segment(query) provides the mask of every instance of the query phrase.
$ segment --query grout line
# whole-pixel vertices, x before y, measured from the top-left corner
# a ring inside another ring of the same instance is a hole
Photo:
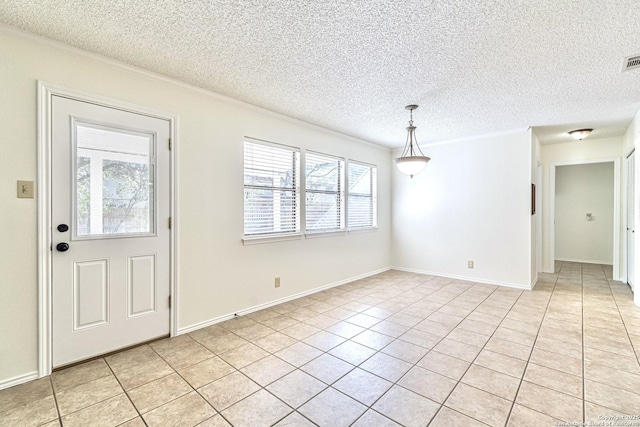
[[[483,300],[476,304],[476,307],[472,310],[445,335],[441,337],[439,341],[431,347],[427,353],[423,358],[432,351],[436,351],[434,352],[439,353],[441,352],[433,349],[441,342],[452,332],[465,320],[472,314],[474,313],[476,309],[489,299],[500,287],[495,287],[491,292],[487,294]],[[456,385],[452,389],[452,390],[447,396],[442,403],[434,402],[440,405],[440,406],[430,421],[430,424],[440,411],[446,401],[449,397],[453,391],[461,381],[464,376],[475,360],[495,333],[495,331],[501,326],[498,324],[491,335],[489,335],[489,339],[485,343],[480,349],[478,353],[471,362],[465,360],[459,359],[466,363],[470,364],[460,378],[456,381]],[[429,316],[439,311],[441,308],[446,306],[464,294],[475,286],[474,282],[468,282],[473,284],[468,287],[462,292],[461,292],[454,297],[449,300],[440,307],[434,312],[429,314]],[[407,389],[400,384],[398,384],[406,375],[410,370],[417,366],[421,359],[417,362],[412,364],[412,367],[405,372],[397,381],[393,382],[393,385],[396,385],[425,398],[432,400],[427,397],[420,394],[412,390]],[[511,305],[510,309],[506,312],[502,319],[500,323],[502,323],[508,314],[521,296],[522,296],[523,292],[521,291],[519,296],[515,299]],[[439,289],[431,293],[434,293],[445,288],[450,284],[456,281],[454,280],[445,285]],[[371,408],[378,401],[382,398],[384,394],[378,398],[370,407]],[[475,331],[469,331],[465,330],[465,331],[479,334],[480,335],[485,335],[479,333]],[[415,325],[405,332],[406,333],[415,328]],[[456,358],[457,360],[457,357],[441,353],[449,357]],[[487,324],[486,322],[477,321],[480,323]],[[424,320],[428,319],[428,315],[427,317],[422,319]],[[441,374],[433,372],[438,375],[442,375]],[[470,418],[474,418],[467,415],[465,415]],[[454,341],[459,343],[460,342],[452,339]],[[417,331],[423,332],[427,332],[419,330]],[[401,340],[401,336],[397,338]],[[385,348],[386,346],[384,348],[378,351],[379,352]],[[439,321],[435,323],[440,323]],[[473,347],[478,347],[474,345]],[[486,393],[493,394],[488,392]],[[494,325],[488,324],[492,326]],[[427,370],[429,369],[423,368]]]
[[[59,421],[60,425],[64,425],[62,423],[62,417],[59,406],[58,401],[57,394],[53,384],[52,377],[50,374],[48,379],[50,383],[56,409],[58,415],[57,420]]]
[[[113,376],[116,380],[129,401],[135,410],[138,415],[138,416],[143,422],[146,427],[148,425],[146,421],[142,416],[142,415],[137,407],[132,400],[128,393],[125,389],[120,380],[117,376],[113,370],[111,366],[106,360],[106,358],[102,358]],[[128,420],[125,422],[127,422],[132,420]]]
[[[311,346],[321,351],[322,353],[315,358],[296,368],[297,369],[326,385],[326,387],[319,393],[311,397],[305,402],[293,410],[302,416],[306,419],[309,419],[297,410],[326,390],[331,389],[353,400],[366,407],[367,409],[358,417],[353,421],[355,422],[363,416],[370,410],[371,410],[384,417],[388,419],[392,419],[376,411],[372,407],[386,392],[384,393],[370,405],[367,405],[350,396],[338,389],[332,386],[348,375],[356,369],[363,369],[359,367],[368,360],[381,352],[382,349],[386,348],[386,345],[379,350],[350,340],[355,337],[367,331],[371,330],[371,328],[381,322],[386,320],[399,312],[398,310],[391,315],[383,319],[373,316],[370,317],[375,317],[378,321],[378,322],[348,338],[335,334],[326,330],[328,328],[322,328],[318,333],[323,331],[337,336],[346,340],[341,343],[332,347],[326,351],[322,349],[318,349],[319,348]],[[339,360],[349,364],[354,367],[348,371],[343,375],[338,378],[329,384],[325,383],[324,381],[301,369],[301,367],[326,354]],[[361,345],[369,349],[374,350],[374,353],[361,362],[357,365],[353,365],[353,364],[349,362],[331,354],[330,355],[330,351],[349,341],[350,341],[356,344]],[[335,319],[339,321],[334,324],[345,322],[355,326],[363,327],[346,321],[350,318],[365,313],[363,312],[378,305],[373,305],[365,304],[370,307],[363,310],[357,311],[352,315],[344,319]],[[386,381],[390,383],[390,381],[375,374],[365,370],[365,371]],[[355,300],[350,301],[350,302],[336,307],[341,307],[352,302],[355,302]],[[375,289],[371,289],[374,291],[367,294],[375,293],[378,286],[376,286]],[[399,338],[389,337],[394,339],[388,344],[390,344]],[[390,300],[395,297],[390,297],[380,303]],[[399,283],[403,280],[399,280],[394,283]],[[403,333],[403,334],[407,332],[413,328],[409,328],[408,330]],[[305,344],[302,339],[296,342],[302,342]],[[417,287],[420,285],[416,285],[412,289]],[[446,285],[438,289],[439,290],[446,286]],[[380,334],[388,336],[388,335],[380,333]],[[432,293],[437,291],[435,289]],[[380,332],[374,331],[372,331],[378,333]],[[273,382],[280,380],[278,379]],[[303,338],[305,339],[309,337]]]
[[[305,344],[307,344],[302,341],[307,338],[309,337],[306,337],[302,339],[299,339],[286,335],[296,340],[296,343],[294,343],[288,346],[286,346],[273,352],[268,351],[264,349],[262,349],[266,351],[271,355],[272,355],[280,360],[281,360],[286,363],[289,364],[295,368],[294,371],[292,371],[286,374],[281,377],[276,379],[273,381],[265,386],[258,384],[260,387],[260,389],[249,395],[244,397],[244,398],[239,400],[238,402],[234,402],[232,406],[238,403],[243,400],[247,399],[247,398],[261,390],[265,390],[269,394],[273,395],[270,391],[266,389],[266,386],[267,386],[281,379],[287,375],[288,375],[296,370],[300,370],[304,373],[308,375],[310,375],[310,374],[302,370],[298,367],[294,365],[292,365],[288,362],[287,361],[282,359],[275,354],[276,353],[287,348],[291,347],[291,346],[301,342]],[[317,396],[317,394],[308,399],[307,401],[302,404],[298,406],[298,408],[294,408],[285,402],[282,402],[286,405],[292,409],[293,411],[289,413],[285,416],[285,418],[289,416],[291,413],[295,412],[297,413],[306,419],[309,419],[297,410],[297,409],[303,406],[305,404]],[[332,350],[332,349],[342,344],[342,343],[337,345],[326,351],[319,349],[317,349],[321,351],[321,354],[302,365],[303,366],[320,357],[325,354],[328,354],[333,357],[336,357],[328,353]],[[288,311],[287,313],[279,313],[279,316],[283,316],[296,320],[297,323],[290,326],[296,326],[296,325],[304,323],[305,325],[314,326],[315,325],[311,325],[305,322],[305,320],[309,320],[310,319],[301,320],[295,319],[291,317],[287,316]],[[330,386],[338,381],[343,377],[347,375],[348,375],[349,372],[353,371],[353,369],[350,369],[347,373],[330,384],[327,385],[320,393],[329,388],[333,388]],[[233,366],[232,367],[236,370],[233,372],[238,372],[246,377],[247,376],[238,369]],[[246,338],[240,337],[242,338],[249,343],[254,345],[256,345],[252,342],[256,340],[251,341],[244,339]],[[256,321],[254,321],[258,324],[260,324],[266,326],[262,322]],[[320,331],[325,331],[325,329],[317,328],[320,330],[316,333],[322,332]],[[276,332],[282,333],[281,331],[277,330],[274,329],[274,333],[278,333]],[[251,363],[255,363],[265,358],[262,358],[258,360]],[[276,396],[273,396],[278,400],[282,401],[281,399]],[[219,357],[219,353],[211,352],[213,353],[217,356]],[[354,316],[361,313],[362,311],[352,315]],[[248,377],[247,378],[253,382],[255,382],[255,381]],[[324,381],[317,379],[324,384],[326,384]],[[223,418],[225,417],[220,413],[222,412],[218,412]],[[345,318],[344,320],[340,320],[336,323],[346,320]],[[318,313],[315,315],[323,314],[321,313],[315,312]],[[335,390],[341,393],[339,390],[333,389]],[[347,396],[352,399],[354,399],[350,396]],[[341,361],[343,359],[337,358]],[[318,301],[320,302],[324,302],[324,300],[322,301]],[[369,328],[365,328],[366,331]],[[297,309],[302,308],[304,307],[300,307]],[[315,349],[316,347],[311,346]],[[352,302],[356,300],[352,300],[351,302]],[[348,338],[345,342],[349,340]],[[229,351],[230,351],[234,349],[230,349]],[[312,376],[311,374],[312,378],[316,378]],[[356,366],[354,366],[354,370]],[[233,331],[229,331],[232,332],[233,334]],[[361,333],[360,331],[358,334]],[[311,309],[306,309],[309,310]],[[294,311],[296,310],[291,310]],[[287,328],[282,328],[285,329]],[[343,338],[345,337],[340,337]],[[264,356],[267,357],[269,356]]]
[[[432,418],[429,423],[433,421],[442,408],[449,397],[453,392],[457,386],[461,383],[464,376],[473,364],[484,348],[491,339],[504,320],[520,298],[525,292],[521,291],[520,294],[511,304],[508,311],[503,315],[499,325],[495,326],[493,331],[485,343],[480,349],[478,353],[471,362],[461,359],[462,361],[469,364],[469,365],[465,371],[456,382],[456,384],[449,393],[442,403],[436,402],[440,406]],[[492,295],[498,291],[501,287],[495,287],[492,291],[485,296],[483,300],[476,304],[475,308],[472,310],[445,335],[441,337],[439,341],[431,347],[427,353],[434,351],[439,354],[440,352],[433,349],[441,342],[448,337],[450,333],[457,329],[461,323],[465,320],[472,314],[485,302],[490,299]],[[442,305],[435,311],[429,315],[433,314],[439,311],[441,308],[446,306],[452,302],[457,298],[465,294],[468,290],[472,289],[475,284],[472,285]],[[412,390],[407,389],[398,383],[405,375],[419,363],[419,362],[414,363],[412,367],[395,382],[393,384],[406,389],[421,396],[430,400],[432,400],[427,397],[420,394]],[[490,392],[483,390],[477,389],[479,390],[497,397],[504,399],[502,396],[498,396]],[[436,292],[445,288],[451,283],[455,282],[452,281],[432,293]],[[463,329],[468,332],[475,333],[481,335],[486,335],[475,331],[470,331]],[[446,356],[453,358],[458,359],[457,357],[442,353]],[[474,419],[476,419],[467,414],[462,414],[468,417]],[[481,321],[477,321],[477,322],[494,326],[492,325]],[[415,325],[405,332],[406,333],[410,330],[415,328]],[[381,396],[371,405],[373,405],[383,396]],[[459,343],[461,342],[454,339],[448,338],[454,341]],[[401,340],[402,335],[396,339]],[[513,356],[503,355],[507,357],[511,357]],[[422,368],[424,369],[433,372],[426,368]],[[478,312],[482,314],[488,314],[486,313]],[[427,317],[422,320],[428,319],[428,315]],[[435,374],[442,375],[438,373],[434,372]],[[447,376],[446,378],[453,380]],[[477,387],[470,386],[469,387],[475,388]],[[474,348],[478,346],[473,345]],[[474,283],[473,281],[469,283]],[[497,315],[493,317],[498,317]],[[439,321],[435,323],[440,323]],[[427,355],[425,354],[423,358]],[[452,408],[447,407],[448,409]],[[480,420],[477,421],[481,422]]]
[[[357,344],[362,345],[366,347],[375,351],[372,355],[367,358],[357,365],[356,366],[355,364],[353,369],[351,369],[339,378],[334,381],[330,384],[325,389],[331,388],[336,391],[348,397],[349,398],[354,400],[362,404],[367,408],[354,422],[355,422],[363,416],[368,410],[372,410],[386,418],[390,418],[383,414],[381,414],[373,409],[373,407],[377,401],[381,398],[386,394],[386,391],[373,402],[369,405],[366,405],[359,401],[353,397],[348,395],[340,390],[333,387],[333,385],[340,381],[343,378],[348,375],[356,369],[364,369],[360,367],[360,366],[368,360],[375,356],[376,354],[380,354],[382,350],[392,343],[399,339],[401,337],[394,337],[388,336],[391,338],[393,339],[390,343],[379,349],[374,348],[352,341],[353,342]],[[328,350],[323,352],[323,354],[329,354],[330,356],[338,358],[340,360],[344,360],[329,353],[331,350],[347,342],[347,341],[351,341],[355,336],[357,336],[366,331],[370,331],[372,327],[383,321],[388,321],[392,323],[395,323],[387,319],[398,313],[403,310],[398,310],[400,311],[396,311],[392,314],[382,319],[375,317],[379,320],[375,324],[368,328],[364,328],[364,330],[359,332],[355,335],[349,338],[345,339],[347,340],[342,343],[336,346],[335,346]],[[397,383],[404,375],[401,376],[396,382],[392,382],[385,378],[379,376],[372,372],[366,371],[365,369],[365,372],[367,372],[384,380],[391,383],[392,385],[388,388],[391,389],[394,385],[398,384]],[[451,281],[427,294],[423,294],[424,296],[423,298],[440,290],[441,290],[454,281],[452,279]],[[348,318],[341,320],[341,322],[345,322],[350,318],[357,315],[362,313],[370,308],[376,307],[378,305],[373,305],[366,309],[358,312],[352,316],[349,316]],[[401,336],[413,329],[413,327],[409,327],[409,329],[399,336]],[[381,303],[393,299],[396,295],[395,296],[388,298],[387,299],[382,301]],[[378,333],[382,335],[389,336],[388,335],[375,331],[372,332]],[[421,285],[416,285],[410,289],[414,289]],[[316,396],[312,396],[307,402],[313,399]],[[399,283],[403,281],[404,280],[399,280],[395,283]],[[465,292],[462,292],[455,297],[457,297]],[[412,364],[412,369],[415,365],[417,364]],[[424,349],[429,350],[427,353],[432,350],[430,349]],[[456,298],[454,297],[453,299],[449,300],[449,302],[454,299]],[[448,302],[444,304],[441,307],[447,304],[448,304]],[[347,363],[351,364],[350,362],[344,361]],[[466,292],[469,288],[468,288],[464,291]],[[387,355],[387,356],[392,357],[394,356]],[[325,331],[327,330],[323,329],[321,330]],[[342,337],[341,335],[341,339],[346,337]],[[301,405],[299,406],[301,407],[305,404]],[[399,325],[402,326],[407,326],[405,325]],[[375,289],[373,293],[377,292],[375,291]],[[374,317],[376,316],[372,316],[370,317]],[[403,362],[407,362],[405,361],[403,360]],[[408,372],[411,368],[407,371]],[[351,322],[346,322],[349,323]],[[355,325],[358,326],[360,325]],[[423,346],[418,346],[421,347]]]
[[[505,422],[505,426],[507,426],[512,413],[523,382],[533,353],[534,352],[536,343],[538,339],[539,335],[541,329],[554,293],[559,277],[559,272],[551,290],[548,297],[547,302],[544,313],[540,322],[540,324],[531,348],[531,352],[529,353],[529,357],[526,361],[525,368],[520,379],[518,387],[514,396],[513,401]],[[550,416],[548,413],[544,415]]]
[[[485,343],[480,349],[480,350],[476,355],[471,362],[465,361],[465,362],[470,364],[465,370],[457,381],[455,385],[448,394],[446,398],[445,398],[440,406],[432,418],[427,425],[430,425],[445,405],[446,402],[454,391],[462,381],[462,380],[480,354],[484,349],[495,333],[500,326],[517,301],[522,295],[522,292],[512,304],[510,309],[505,314],[502,318],[501,322],[495,328],[493,332],[489,337],[489,338]],[[442,339],[440,342],[450,334],[454,330],[465,320],[483,303],[489,299],[491,295],[492,295],[496,292],[498,288],[496,288],[490,293],[486,296],[484,300],[483,300],[461,321],[446,335]],[[461,414],[469,418],[482,422],[482,421],[476,419],[467,414]],[[481,335],[485,335],[474,331],[468,331],[480,334]],[[475,388],[475,387],[462,383],[465,385]],[[455,356],[446,355],[453,358]],[[456,410],[451,408],[447,407],[449,409]],[[493,395],[492,393],[486,392],[488,393]],[[484,323],[483,321],[479,323]],[[485,392],[487,391],[481,390]],[[499,397],[501,396],[496,396]],[[458,412],[460,411],[455,411]],[[508,416],[507,419],[508,421]]]
[[[142,417],[137,407],[134,405],[126,391],[105,358],[100,356],[101,357],[95,357],[90,359],[90,363],[97,360],[103,360],[110,372],[110,374],[118,383],[122,391],[122,392],[95,402],[91,404],[73,411],[64,415],[66,416],[86,409],[104,402],[121,394],[125,394],[143,422],[146,426],[146,423]],[[107,375],[88,381],[81,383],[56,393],[53,387],[53,382],[50,375],[50,379],[55,403],[58,414],[58,420],[62,426],[62,415],[60,411],[57,394],[88,383],[94,381],[104,378],[106,378],[110,375]],[[72,366],[78,366],[83,363],[77,363]],[[125,423],[130,421],[134,418],[125,421]],[[118,352],[114,352],[109,354],[114,354]]]
[[[383,414],[382,414],[375,410],[373,407],[388,391],[395,386],[401,387],[404,389],[417,394],[422,397],[426,398],[426,396],[423,396],[413,391],[406,389],[397,383],[410,371],[416,366],[419,361],[432,351],[434,347],[438,345],[446,336],[441,337],[440,340],[429,349],[426,348],[417,344],[411,343],[410,344],[416,345],[427,350],[427,353],[423,356],[415,363],[411,363],[401,359],[397,358],[395,359],[401,360],[406,363],[410,363],[411,367],[395,381],[391,381],[376,374],[359,367],[364,363],[376,355],[380,354],[384,348],[396,341],[400,340],[404,342],[409,342],[401,340],[401,337],[407,333],[412,330],[417,330],[419,332],[427,332],[415,329],[415,326],[428,318],[428,316],[422,319],[421,321],[410,327],[400,324],[399,324],[387,319],[389,319],[403,310],[398,310],[400,311],[396,311],[391,315],[386,317],[375,324],[361,332],[362,333],[367,330],[371,330],[372,327],[383,321],[387,321],[404,327],[408,327],[407,330],[397,337],[393,337],[380,332],[374,331],[373,332],[388,336],[393,339],[392,341],[378,350],[374,348],[372,349],[376,352],[355,367],[365,371],[366,372],[383,379],[392,385],[383,393],[369,405],[364,405],[368,408],[353,422],[356,422],[365,415],[369,409],[385,417],[385,418],[392,419]],[[456,280],[451,279],[451,280],[442,286],[426,294],[421,294],[424,296],[419,300],[421,300],[445,288]],[[435,311],[429,314],[429,316],[448,304],[456,298],[465,293],[469,289],[474,286],[472,285],[466,289],[455,297],[444,303]],[[438,402],[433,402],[439,404],[440,406],[437,411],[434,415],[434,419],[442,405]],[[434,279],[436,277],[432,277],[432,278],[428,280],[421,283],[426,283]],[[421,285],[415,285],[410,289],[415,289]],[[389,357],[395,358],[394,356],[388,355],[386,353],[382,353],[383,354]],[[387,301],[394,297],[384,300]],[[353,399],[353,397],[346,395],[349,397]],[[394,422],[398,421],[393,420]],[[371,348],[367,346],[365,347]],[[340,392],[340,390],[336,390]]]
[[[625,329],[626,335],[637,359],[640,366],[640,351],[636,349],[630,336],[629,331],[626,324],[625,319],[620,310],[616,296],[613,292],[611,288],[611,282],[607,279],[605,275],[610,293],[611,293],[613,301],[620,316],[622,322]]]
[[[215,415],[219,414],[222,416],[219,411],[218,412],[209,401],[194,387],[179,373],[177,369],[176,369],[154,348],[149,344],[149,348],[162,360],[166,363],[173,372],[177,375],[194,391],[217,413],[212,416],[200,422],[203,422],[211,418],[215,417]],[[148,382],[144,384],[133,389],[132,390],[136,389],[152,382],[160,379],[165,378],[172,374],[171,373],[166,375]],[[165,405],[178,399],[190,393],[191,392],[186,393],[160,405],[161,406]],[[190,340],[191,339],[199,345],[205,348],[209,351],[205,346],[193,338],[194,337],[189,336]],[[205,361],[211,359],[211,358],[208,358],[196,363],[185,367],[186,368]],[[141,414],[140,417],[147,427],[148,425]],[[212,358],[217,356],[214,352],[210,352],[214,355]],[[134,404],[134,408],[138,409]],[[128,392],[126,392],[126,393],[128,397]],[[178,351],[180,350],[175,350]]]
[[[228,329],[223,326],[218,326],[225,330],[233,335],[242,339],[247,342],[231,349],[227,349],[224,351],[219,353],[215,352],[207,347],[196,339],[190,336],[191,340],[192,339],[204,347],[214,355],[213,357],[217,357],[223,362],[232,367],[234,371],[203,385],[198,388],[203,388],[210,384],[235,373],[238,373],[246,378],[253,383],[259,386],[259,389],[237,401],[225,408],[219,411],[215,408],[213,408],[213,405],[200,393],[198,389],[194,389],[214,410],[219,415],[226,421],[231,425],[231,421],[226,418],[221,412],[225,410],[263,390],[273,396],[287,406],[293,410],[284,416],[283,419],[287,417],[292,413],[298,410],[285,402],[266,389],[267,386],[275,382],[294,371],[298,369],[295,365],[292,365],[288,362],[276,356],[274,352],[269,351],[255,344],[254,342],[261,339],[266,337],[261,337],[250,341],[243,337],[237,334],[233,331]],[[269,355],[273,356],[284,362],[289,364],[295,368],[294,370],[271,382],[264,386],[258,383],[240,370],[243,369],[268,357]],[[233,365],[220,356],[225,353],[235,350],[247,344],[253,345],[268,353],[268,355],[260,358],[252,362],[247,365],[240,368],[237,368]],[[254,320],[249,317],[249,319],[253,321],[257,324],[265,326],[262,322]],[[280,351],[291,346],[295,344],[295,343],[277,350],[276,352]],[[292,318],[288,316],[286,316],[298,322],[294,325],[290,326],[294,326],[302,322]],[[271,327],[275,331],[272,333],[282,333],[282,332]],[[276,317],[282,316],[285,314],[278,314],[278,316],[273,316]],[[264,319],[269,321],[271,319]],[[301,342],[299,339],[297,342]],[[176,373],[180,374],[176,370]],[[297,339],[292,337],[291,337],[293,339]],[[282,421],[279,420],[275,422]]]

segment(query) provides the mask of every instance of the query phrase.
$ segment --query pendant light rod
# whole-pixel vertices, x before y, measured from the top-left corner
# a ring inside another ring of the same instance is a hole
[[[415,135],[416,126],[413,125],[413,112],[420,106],[413,104],[405,106],[405,109],[410,111],[410,115],[409,126],[406,128],[408,132],[407,137],[407,143],[401,157],[406,157],[406,155],[413,157],[416,155],[416,150],[414,150],[414,139],[415,141],[415,145],[417,148],[417,153],[418,151],[422,157],[424,154],[421,150],[418,144],[417,139]],[[406,150],[408,146],[408,151]]]

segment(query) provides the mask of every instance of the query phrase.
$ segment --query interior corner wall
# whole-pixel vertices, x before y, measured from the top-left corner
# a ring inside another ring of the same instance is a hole
[[[640,145],[640,110],[635,116],[628,128],[623,137],[623,156],[628,156],[634,149]],[[640,306],[640,295],[638,281],[640,277],[640,233],[634,233],[634,270],[635,284],[634,301],[636,306]],[[626,207],[626,203],[634,203],[635,207],[634,212],[634,222],[636,229],[640,223],[640,175],[636,167],[635,180],[635,196],[633,201],[625,200],[625,205],[621,212],[627,212]],[[626,246],[626,238],[621,239]],[[636,166],[638,159],[638,153],[636,153]],[[626,260],[626,255],[621,257],[624,260]],[[623,223],[626,228],[626,219]],[[625,168],[625,177],[627,177]],[[626,166],[626,162],[622,163]],[[622,193],[626,195],[626,191]]]
[[[531,140],[528,130],[482,137],[441,144],[423,146],[423,152],[432,158],[425,171],[411,178],[393,170],[392,175],[392,262],[396,268],[458,278],[530,289],[531,285],[530,269],[531,197]],[[474,269],[467,268],[467,261],[474,261]]]
[[[640,111],[638,111],[634,118],[627,129],[623,137],[623,155],[626,156],[640,143]]]
[[[555,260],[613,265],[614,192],[614,163],[610,162],[559,166],[556,169],[555,204]]]
[[[54,43],[44,42],[0,27],[0,115],[4,136],[0,161],[0,217],[3,221],[5,244],[0,247],[0,386],[35,374],[38,366],[37,199],[16,199],[16,180],[36,180],[37,112],[37,80],[164,111],[178,114],[178,230],[179,328],[183,329],[265,303],[388,268],[390,261],[390,162],[388,149],[295,121],[242,103],[123,67],[111,61],[104,61]],[[252,137],[327,153],[378,165],[378,230],[338,236],[243,246],[243,136]],[[281,288],[274,288],[275,276],[281,277]]]
[[[540,199],[540,193],[541,189],[539,172],[540,156],[540,151],[541,147],[539,139],[532,129],[529,129],[531,141],[531,183],[536,185],[531,191],[535,191],[532,202],[535,203],[535,213],[532,212],[530,226],[530,253],[531,257],[530,272],[530,278],[531,288],[533,288],[537,282],[540,270],[539,266],[541,263],[541,222]]]
[[[550,217],[550,205],[555,189],[550,188],[550,177],[552,164],[575,164],[592,162],[603,159],[621,158],[623,150],[623,137],[617,137],[613,138],[587,139],[580,141],[574,141],[565,143],[545,145],[541,146],[541,155],[543,170],[542,204],[543,244],[542,252],[543,260],[543,271],[551,273],[555,268],[555,260],[551,259],[550,243],[549,234],[554,221]],[[624,259],[623,239],[619,239],[620,245],[620,260]],[[620,209],[621,218],[620,223],[622,229],[618,231],[622,236],[624,213],[624,209]],[[625,189],[621,184],[621,192],[619,200],[623,200]],[[620,270],[617,274],[622,274],[623,263],[620,261]]]

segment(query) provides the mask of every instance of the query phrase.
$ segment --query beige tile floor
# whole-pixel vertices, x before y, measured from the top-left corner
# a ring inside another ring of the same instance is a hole
[[[190,426],[398,426],[554,426],[558,422],[607,421],[602,417],[629,416],[627,425],[640,425],[640,308],[634,306],[628,286],[611,280],[611,267],[558,262],[558,274],[545,274],[532,292],[409,273],[391,271],[244,316],[176,338],[162,340],[56,372],[49,377],[0,391],[0,425],[139,426],[173,425]]]

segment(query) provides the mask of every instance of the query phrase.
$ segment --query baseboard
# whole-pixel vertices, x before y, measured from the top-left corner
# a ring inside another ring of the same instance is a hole
[[[282,298],[248,308],[240,310],[205,321],[182,328],[178,328],[177,335],[181,335],[231,319],[236,316],[242,316],[280,304],[287,302],[335,287],[388,271],[392,268],[390,266],[380,269],[342,280],[318,287]]]
[[[571,259],[567,258],[556,258],[556,261],[566,262],[581,263],[591,264],[608,265],[613,265],[612,262],[608,261],[594,260]]]
[[[445,273],[429,271],[424,270],[401,267],[394,266],[390,268],[395,270],[408,272],[429,275],[473,282],[478,283],[501,286],[525,290],[532,290],[525,285],[513,283],[497,281],[486,279],[456,275]]]
[[[534,279],[531,284],[531,288],[529,289],[534,290],[535,287],[539,279],[539,276],[538,273]]]
[[[6,389],[26,382],[34,380],[39,378],[37,370],[32,372],[28,373],[11,378],[4,380],[0,380],[0,390]]]

